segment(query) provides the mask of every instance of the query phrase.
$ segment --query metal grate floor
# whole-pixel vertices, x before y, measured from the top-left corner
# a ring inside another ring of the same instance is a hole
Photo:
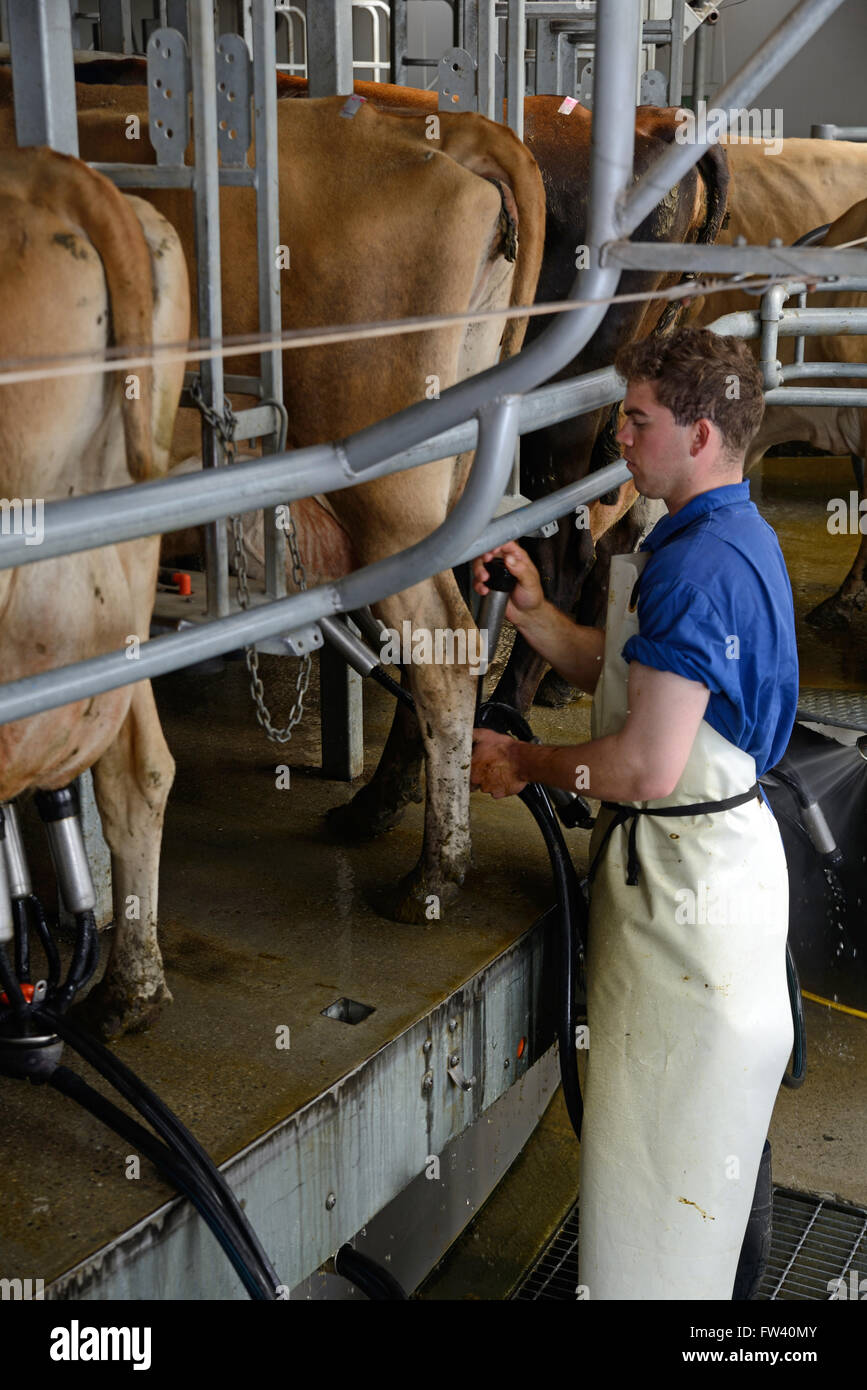
[[[830,725],[862,731],[867,730],[867,697],[863,693],[830,689],[802,689],[799,693],[796,720]]]
[[[862,1297],[867,1290],[867,1210],[781,1188],[774,1188],[772,1249],[768,1267],[755,1299],[825,1301],[837,1287],[830,1281],[843,1279],[838,1298]],[[548,1246],[512,1295],[512,1299],[574,1301],[578,1278],[578,1209],[577,1202]]]

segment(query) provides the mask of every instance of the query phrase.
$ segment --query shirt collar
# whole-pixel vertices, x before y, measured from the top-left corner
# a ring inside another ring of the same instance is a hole
[[[640,546],[640,550],[656,551],[676,533],[686,528],[698,519],[721,507],[749,501],[750,497],[749,481],[745,479],[738,483],[726,485],[700,493],[673,515],[667,515],[660,519]]]

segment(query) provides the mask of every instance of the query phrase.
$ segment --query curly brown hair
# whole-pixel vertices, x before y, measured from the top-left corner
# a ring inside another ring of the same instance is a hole
[[[666,337],[650,338],[626,345],[616,354],[615,367],[629,381],[645,381],[654,383],[657,401],[670,411],[679,426],[690,425],[702,418],[708,419],[719,428],[726,454],[741,459],[760,426],[764,412],[763,380],[758,364],[744,341],[733,336],[720,336],[706,329],[683,328]]]

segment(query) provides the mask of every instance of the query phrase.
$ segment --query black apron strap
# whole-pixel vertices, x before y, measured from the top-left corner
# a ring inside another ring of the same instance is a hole
[[[723,811],[745,803],[755,798],[761,799],[760,787],[757,781],[748,791],[719,801],[712,801],[682,806],[655,808],[641,808],[602,800],[601,807],[616,813],[605,833],[588,871],[587,880],[591,884],[602,855],[615,828],[629,820],[631,821],[628,837],[627,856],[627,885],[634,886],[638,883],[640,866],[637,853],[636,834],[639,815],[651,815],[667,817],[682,817]]]

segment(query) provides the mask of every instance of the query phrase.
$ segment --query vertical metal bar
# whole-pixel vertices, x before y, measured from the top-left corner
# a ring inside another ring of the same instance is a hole
[[[131,0],[99,0],[99,14],[100,48],[108,53],[130,54],[134,51],[132,37]]]
[[[479,31],[478,9],[477,0],[459,0],[459,33],[457,45],[464,48],[478,63]]]
[[[187,7],[187,0],[166,0],[166,26],[178,30],[189,44],[189,27]]]
[[[407,82],[408,70],[405,64],[408,40],[407,0],[392,0],[389,41],[391,74],[390,81],[394,84],[403,85]],[[380,74],[376,72],[374,80],[381,81]]]
[[[495,0],[479,0],[478,15],[478,67],[477,72],[479,112],[492,120],[500,120],[502,113],[496,111],[496,58],[498,42],[498,26],[495,9]]]
[[[524,120],[526,19],[525,0],[508,0],[508,59],[507,82],[507,123],[519,138],[523,139]]]
[[[539,17],[536,24],[535,90],[537,94],[559,94],[561,90],[559,85],[557,36],[552,32],[550,20]]]
[[[705,99],[707,83],[709,29],[706,23],[702,23],[695,32],[694,37],[692,106],[694,111],[698,111],[698,102]]]
[[[353,94],[353,78],[352,7],[351,0],[316,0],[307,13],[307,47],[308,91],[310,97],[320,97],[338,94]]]
[[[222,331],[220,218],[214,17],[212,0],[191,0],[189,19],[193,106],[195,171],[193,184],[195,205],[198,335],[206,340],[220,339]],[[229,610],[228,550],[225,523],[218,521],[205,527],[209,617],[226,616]],[[201,386],[206,404],[222,415],[224,406],[223,362],[220,357],[200,361]],[[207,469],[221,466],[222,457],[217,436],[212,426],[202,419],[203,465]]]
[[[69,0],[45,0],[37,6],[30,0],[8,0],[9,36],[13,73],[16,136],[19,147],[47,145],[59,152],[78,156],[78,142],[71,23]]]
[[[805,339],[803,335],[799,335],[794,340],[794,361],[797,365],[803,363],[805,359]],[[797,297],[797,304],[800,309],[805,309],[807,305],[807,291],[802,291]]]
[[[556,94],[577,96],[580,78],[577,46],[568,43],[567,35],[563,32],[559,32],[555,35],[556,43]]]
[[[528,40],[526,57],[528,61],[528,65],[525,76],[526,95],[536,95],[536,57],[539,21],[532,19],[528,23]],[[529,63],[529,52],[533,52],[533,61]]]
[[[251,11],[251,0],[237,0],[240,12],[238,20],[238,31],[242,34],[250,52],[254,53],[253,23]],[[275,61],[276,66],[276,13],[272,18],[272,27],[274,27]]]
[[[640,0],[623,0],[620,4],[610,2],[597,10],[594,55],[593,111],[591,133],[591,175],[588,217],[588,238],[592,257],[596,255],[617,222],[617,203],[633,181],[636,94],[638,85],[640,18]]]
[[[682,98],[684,49],[684,9],[686,0],[673,0],[672,7],[668,95],[668,105],[679,108]]]
[[[364,769],[362,678],[327,641],[319,650],[321,753],[322,775],[333,780],[350,781],[361,775]]]
[[[273,339],[282,331],[280,270],[278,266],[279,224],[279,156],[277,134],[277,102],[275,82],[276,48],[273,0],[252,0],[252,29],[256,178],[259,330]],[[283,597],[286,592],[286,535],[277,525],[275,508],[267,508],[264,513],[265,580],[268,597]],[[264,398],[282,402],[282,354],[276,350],[261,354],[260,367]],[[277,452],[280,434],[273,434],[262,440],[263,453]]]

